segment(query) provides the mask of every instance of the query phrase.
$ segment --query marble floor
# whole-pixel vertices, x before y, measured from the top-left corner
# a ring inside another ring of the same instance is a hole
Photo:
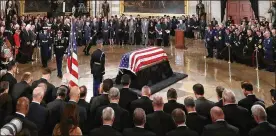
[[[214,59],[207,59],[204,57],[206,54],[206,50],[204,47],[203,41],[199,40],[192,40],[186,39],[186,45],[189,49],[185,50],[176,49],[173,47],[163,47],[167,53],[173,71],[180,72],[188,74],[188,77],[168,87],[157,93],[157,95],[162,95],[166,101],[166,91],[170,88],[176,88],[179,97],[178,101],[183,103],[184,98],[190,95],[194,96],[193,93],[192,86],[197,83],[203,84],[205,88],[205,94],[208,99],[215,101],[217,100],[215,89],[219,85],[234,91],[238,101],[244,97],[240,87],[241,81],[248,81],[254,84],[254,91],[256,95],[265,101],[267,106],[271,104],[269,90],[275,87],[275,73],[262,70],[256,70],[255,68],[235,63],[228,64],[228,62]],[[116,46],[112,48],[105,46],[104,50],[106,54],[106,73],[104,78],[113,78],[117,75],[118,67],[122,54],[139,48],[144,48],[141,46]],[[79,82],[80,85],[86,85],[88,89],[87,101],[89,101],[92,95],[93,95],[92,90],[93,81],[92,76],[90,73],[90,56],[84,56],[82,52],[83,47],[80,47],[78,52],[79,68],[80,79]],[[41,70],[41,64],[39,60],[30,64],[19,64],[19,74],[15,77],[19,80],[22,74],[27,71],[32,72],[35,80],[41,77],[40,68]],[[57,73],[54,71],[51,78],[52,83],[57,86],[61,84],[61,79],[57,78]],[[66,64],[64,60],[63,71],[66,71]],[[54,61],[51,61],[49,65],[55,66]],[[91,52],[97,48],[93,47],[91,51]]]

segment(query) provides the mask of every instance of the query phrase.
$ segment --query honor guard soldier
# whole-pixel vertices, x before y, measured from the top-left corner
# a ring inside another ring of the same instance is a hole
[[[84,34],[85,46],[84,51],[86,56],[87,55],[88,57],[89,53],[88,47],[92,38],[91,35],[91,31],[90,22],[86,22],[85,26],[84,27]]]
[[[205,34],[205,41],[208,54],[206,57],[209,58],[213,58],[213,54],[214,40],[214,33],[212,29],[212,26],[208,26],[210,27],[207,27],[207,30]]]
[[[49,57],[49,50],[51,53],[51,44],[49,35],[47,31],[48,31],[48,28],[45,28],[44,26],[43,31],[44,32],[40,32],[39,35],[39,42],[41,57],[42,66],[45,68],[47,67],[47,63],[49,59],[50,55]]]
[[[62,78],[62,63],[63,57],[68,46],[68,43],[67,38],[63,37],[62,36],[62,31],[59,30],[57,33],[57,36],[54,41],[54,53],[56,57],[57,71],[58,72],[57,75],[59,78]]]
[[[98,49],[93,52],[91,56],[90,66],[91,68],[91,74],[93,74],[93,97],[98,96],[99,92],[98,91],[99,86],[103,79],[103,75],[105,74],[105,55],[103,51],[102,50],[103,46],[103,42],[102,40],[98,40],[97,43]]]

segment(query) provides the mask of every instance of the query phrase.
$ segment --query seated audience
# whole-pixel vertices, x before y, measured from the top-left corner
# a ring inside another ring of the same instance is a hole
[[[205,117],[198,114],[195,109],[195,101],[193,97],[189,96],[184,99],[184,103],[187,110],[186,123],[187,127],[195,131],[196,131],[200,136],[203,130],[204,126],[208,124],[208,119]]]
[[[29,72],[25,72],[22,77],[20,82],[15,84],[13,88],[14,89],[9,91],[11,91],[11,95],[13,99],[14,102],[16,102],[18,98],[23,97],[27,97],[30,101],[32,97],[32,91],[33,91],[31,87],[30,86],[30,85],[32,81],[32,74]]]
[[[270,90],[271,96],[271,98],[273,105],[272,105],[268,107],[267,107],[266,111],[267,113],[268,121],[272,124],[276,125],[276,89],[272,89]]]
[[[222,94],[225,89],[225,88],[221,86],[217,86],[216,88],[216,92],[218,100],[218,101],[216,104],[215,102],[215,106],[217,106],[221,108],[223,107],[222,96]]]
[[[113,123],[116,117],[115,118],[115,113],[113,109],[111,107],[107,107],[103,109],[101,117],[102,117],[102,122],[103,122],[101,127],[97,128],[94,129],[90,131],[90,135],[88,136],[122,136],[122,134],[120,134],[117,130],[112,127],[113,125]]]
[[[147,115],[146,129],[147,129],[153,132],[158,136],[165,136],[166,134],[167,133],[175,128],[175,125],[173,120],[171,116],[163,111],[164,104],[163,99],[161,96],[156,96],[152,98],[154,99],[153,100],[152,104],[154,109],[154,112]]]
[[[4,125],[3,122],[6,116],[11,115],[13,111],[13,104],[11,96],[8,94],[9,90],[9,82],[5,81],[1,81],[0,84],[0,126]]]
[[[46,131],[48,115],[49,115],[48,109],[40,105],[40,104],[43,99],[45,93],[42,87],[38,87],[33,90],[33,95],[32,102],[30,104],[29,111],[26,117],[31,121],[36,124],[39,134],[39,135],[43,135],[47,132],[44,131]]]
[[[98,108],[97,111],[95,118],[96,127],[98,127],[102,125],[101,115],[104,108],[105,109],[106,107],[110,107],[114,110],[115,114],[115,118],[113,124],[113,128],[120,132],[122,132],[124,128],[126,128],[130,127],[130,120],[129,113],[128,111],[124,109],[119,106],[120,93],[118,89],[114,87],[113,86],[110,90],[108,95],[110,104],[103,106]]]
[[[236,102],[235,94],[232,91],[224,90],[222,96],[224,107],[222,107],[225,117],[225,121],[234,126],[238,128],[241,136],[245,136],[248,135],[249,130],[253,127],[253,120],[251,117],[251,115],[248,110],[242,107],[237,105]]]
[[[129,87],[131,82],[130,76],[126,74],[121,77],[121,83],[123,86],[123,87],[120,91],[120,99],[119,103],[120,107],[121,107],[129,111],[130,111],[130,106],[131,102],[138,99],[138,98],[137,94],[131,91]]]
[[[168,103],[165,103],[164,106],[164,112],[169,113],[167,114],[171,114],[173,110],[178,108],[182,109],[185,113],[187,113],[186,109],[184,105],[177,102],[178,95],[177,94],[176,90],[172,88],[170,88],[167,93],[167,95]]]
[[[258,101],[263,101],[259,99],[253,94],[253,85],[250,83],[246,82],[242,82],[241,87],[246,98],[242,99],[238,102],[238,105],[247,109],[250,113],[251,115],[251,108],[254,104],[254,103]]]
[[[45,94],[44,99],[43,99],[46,103],[47,104],[52,101],[54,100],[52,94],[53,90],[54,92],[55,86],[49,82],[51,75],[51,70],[48,68],[46,68],[42,70],[42,77],[38,80],[37,80],[32,83],[32,87],[33,89],[37,87],[40,83],[45,83],[47,86],[47,90]]]
[[[26,118],[26,116],[29,110],[29,102],[28,98],[24,97],[22,97],[18,99],[16,106],[16,111],[14,115],[8,116],[5,118],[5,123],[7,123],[11,121],[12,119],[17,118],[21,121],[23,122],[22,130],[25,130],[29,132],[30,136],[38,136],[38,130],[36,125],[32,122]]]
[[[176,108],[178,109],[173,110],[172,115],[172,117],[177,127],[177,128],[169,132],[168,132],[166,136],[199,136],[198,133],[192,130],[186,126],[185,121],[186,123],[186,118],[185,113],[182,109]]]
[[[142,89],[141,94],[142,95],[141,98],[138,99],[133,101],[132,103],[131,101],[131,112],[132,112],[137,108],[141,108],[145,111],[146,115],[151,114],[149,113],[153,113],[153,111],[152,100],[150,100],[151,92],[150,87],[146,86],[145,85]]]
[[[82,86],[78,89],[80,89],[80,98],[78,102],[78,105],[86,109],[87,113],[88,114],[89,114],[89,110],[90,106],[88,102],[86,102],[86,99],[85,101],[87,94],[87,90],[86,86]]]
[[[258,105],[254,105],[251,109],[253,117],[254,117],[254,119],[258,124],[259,125],[252,129],[251,129],[249,133],[249,136],[275,136],[276,132],[276,126],[271,124],[267,121],[267,115],[265,110],[262,106]]]
[[[211,101],[206,99],[204,96],[204,89],[203,85],[199,84],[195,84],[193,87],[193,89],[196,99],[195,104],[196,102],[196,109],[197,113],[208,118],[210,122],[210,109],[214,106],[214,102]]]
[[[63,113],[61,119],[60,123],[58,123],[55,127],[53,131],[53,135],[60,135],[64,136],[77,135],[82,135],[82,131],[81,130],[78,126],[79,126],[79,117],[77,107],[77,106],[78,105],[69,103],[65,105]]]
[[[47,107],[50,113],[50,116],[48,122],[49,122],[48,124],[49,130],[47,132],[51,134],[52,132],[52,131],[57,123],[60,122],[61,116],[61,115],[63,112],[64,107],[66,103],[65,101],[64,101],[66,97],[69,90],[67,90],[69,89],[63,86],[62,86],[58,88],[57,93],[57,98],[53,101],[47,104]]]
[[[9,90],[14,90],[13,89],[14,85],[18,82],[17,81],[15,77],[14,77],[17,72],[17,66],[16,62],[12,61],[8,63],[7,68],[7,73],[2,76],[0,80],[1,81],[5,81],[9,82]],[[10,92],[12,91],[8,92],[10,94],[12,93]]]
[[[68,103],[73,104],[75,104],[77,108],[77,112],[79,116],[79,125],[83,133],[84,134],[88,133],[88,131],[86,127],[87,114],[86,109],[82,107],[77,104],[80,98],[80,91],[78,87],[75,86],[71,88],[69,95],[70,99]]]
[[[127,128],[123,131],[123,135],[126,136],[155,136],[157,135],[150,131],[149,131],[144,128],[145,126],[146,120],[146,116],[145,111],[141,108],[137,108],[134,110],[133,117],[133,122],[135,127],[131,128]]]
[[[210,112],[212,121],[213,121],[213,124],[206,125],[203,130],[202,136],[240,136],[239,133],[239,129],[229,124],[225,121],[224,113],[223,113],[222,109],[216,106],[212,108]]]

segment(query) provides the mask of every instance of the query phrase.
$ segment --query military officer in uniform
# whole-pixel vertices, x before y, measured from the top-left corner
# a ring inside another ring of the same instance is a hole
[[[93,52],[91,56],[90,66],[91,68],[91,74],[93,74],[93,97],[98,96],[99,92],[98,88],[103,79],[103,75],[105,74],[105,53],[102,51],[103,47],[103,42],[102,40],[98,40],[97,43],[98,49]]]
[[[213,58],[213,54],[214,40],[214,34],[212,28],[212,26],[208,26],[210,27],[207,27],[207,30],[205,34],[205,41],[208,54],[206,57],[209,58]]]
[[[233,37],[234,39],[232,32],[231,34],[230,29],[226,28],[228,29],[225,29],[225,46],[222,52],[221,52],[223,59],[226,59],[224,60],[229,61],[229,58],[231,62],[232,60],[231,54],[232,50],[232,47],[234,43],[233,42]],[[230,56],[229,54],[230,51]]]
[[[47,28],[44,28],[43,32],[39,33],[39,41],[40,49],[41,57],[42,65],[45,69],[47,67],[47,63],[49,59],[49,51],[51,51],[51,44],[49,35],[47,31],[48,31]]]
[[[59,30],[57,33],[57,36],[54,41],[54,53],[56,57],[57,71],[58,71],[57,76],[60,78],[62,78],[62,63],[63,57],[68,46],[68,43],[67,38],[63,37],[62,36],[62,31]]]
[[[88,47],[92,38],[91,35],[91,31],[90,22],[86,22],[86,25],[84,27],[84,33],[85,47],[84,52],[85,50],[85,55],[87,55],[88,57],[89,53]]]
[[[254,59],[252,59],[255,47],[255,45],[256,41],[253,36],[252,31],[253,30],[249,29],[247,30],[247,34],[244,48],[243,49],[243,56],[244,58],[243,63],[247,65],[252,66],[252,60]]]

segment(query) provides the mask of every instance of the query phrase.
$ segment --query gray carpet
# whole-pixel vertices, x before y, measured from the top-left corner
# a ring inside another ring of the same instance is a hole
[[[174,73],[170,78],[169,76],[169,78],[158,83],[151,86],[150,86],[152,93],[152,94],[156,93],[169,86],[189,76],[186,74],[175,72]],[[136,93],[140,96],[141,96],[141,90],[135,89],[136,88],[131,88],[132,91]],[[122,85],[120,85],[114,84],[114,87],[116,87],[120,89],[122,88]],[[112,80],[115,81],[115,78]]]

